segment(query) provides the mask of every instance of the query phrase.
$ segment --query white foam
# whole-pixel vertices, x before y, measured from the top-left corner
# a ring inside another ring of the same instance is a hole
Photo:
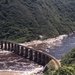
[[[42,68],[44,67],[40,67],[38,68],[33,69],[30,71],[26,71],[22,74],[20,75],[27,75],[36,74],[44,69]]]
[[[13,72],[15,74],[14,72],[20,73],[21,72],[23,73],[19,75],[29,75],[34,74],[32,75],[41,74],[42,73],[43,67],[39,67],[34,69],[23,71],[15,71],[10,69],[8,70],[0,70],[0,72],[5,72],[3,71],[9,72]]]
[[[41,41],[43,40],[36,40],[29,42],[21,43],[19,44],[32,48],[36,48],[34,49],[40,48],[42,51],[43,49],[47,51],[48,51],[48,48],[53,48],[55,46],[60,46],[62,44],[62,40],[68,36],[66,35],[61,35],[55,38],[50,38],[46,40]],[[39,44],[39,48],[38,46]],[[40,47],[40,46],[41,46],[42,47]]]

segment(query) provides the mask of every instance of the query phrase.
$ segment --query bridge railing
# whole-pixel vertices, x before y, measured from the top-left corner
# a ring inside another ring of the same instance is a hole
[[[53,59],[60,68],[60,65],[56,59],[52,56],[44,52],[36,50],[34,50],[30,48],[28,48],[19,44],[13,42],[3,41],[5,40],[0,40],[0,49],[10,51],[17,54],[22,56],[37,63],[44,66],[51,60]]]

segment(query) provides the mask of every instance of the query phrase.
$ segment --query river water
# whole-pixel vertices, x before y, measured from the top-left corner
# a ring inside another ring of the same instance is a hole
[[[18,71],[22,71],[25,73],[21,74],[17,74],[20,75],[29,75],[33,73],[37,73],[39,71],[43,69],[43,67],[39,65],[37,65],[37,64],[27,60],[27,59],[21,57],[17,55],[10,52],[0,51],[0,70],[5,70]],[[50,52],[47,52],[56,58],[59,59],[63,56],[73,48],[75,47],[75,33],[74,35],[66,37],[67,38],[62,38],[64,39],[60,41],[62,42],[58,41],[57,42],[54,46],[53,44],[53,47],[47,49],[50,49],[48,51]],[[1,74],[0,72],[0,75],[4,75],[5,74]],[[15,75],[17,75],[16,73]],[[57,44],[59,45],[56,45]]]
[[[62,44],[58,46],[56,46],[51,49],[49,49],[49,54],[50,54],[56,58],[59,59],[63,56],[73,48],[75,47],[75,34],[70,36],[69,36],[65,38],[62,40]]]
[[[42,72],[43,66],[37,64],[32,61],[29,61],[29,60],[22,57],[18,55],[11,52],[5,51],[1,51],[0,49],[0,75],[30,75],[34,73],[35,73],[35,75],[39,72],[40,73]],[[40,75],[41,75],[42,74],[40,74]]]

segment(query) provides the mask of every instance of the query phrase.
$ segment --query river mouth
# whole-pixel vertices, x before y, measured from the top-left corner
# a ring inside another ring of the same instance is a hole
[[[35,70],[36,68],[41,68],[41,71],[43,67],[42,66],[35,63],[33,61],[29,61],[28,59],[26,59],[20,56],[11,52],[8,52],[8,51],[2,51],[0,50],[0,75],[27,75],[27,74],[23,74],[23,73],[28,73],[28,72],[31,72],[32,73],[33,70]],[[37,73],[39,70],[36,71]],[[30,75],[29,73],[28,75]],[[6,73],[8,73],[6,74]],[[42,68],[41,68],[42,67]]]

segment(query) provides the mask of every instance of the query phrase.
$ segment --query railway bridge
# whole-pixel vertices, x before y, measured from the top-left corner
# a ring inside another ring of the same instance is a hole
[[[60,64],[57,60],[57,59],[52,56],[51,55],[41,51],[30,49],[32,48],[28,48],[19,44],[16,43],[3,40],[0,40],[0,49],[3,50],[9,51],[19,55],[30,60],[35,62],[41,65],[45,66],[49,61],[53,59],[58,67],[59,69],[60,65]]]

